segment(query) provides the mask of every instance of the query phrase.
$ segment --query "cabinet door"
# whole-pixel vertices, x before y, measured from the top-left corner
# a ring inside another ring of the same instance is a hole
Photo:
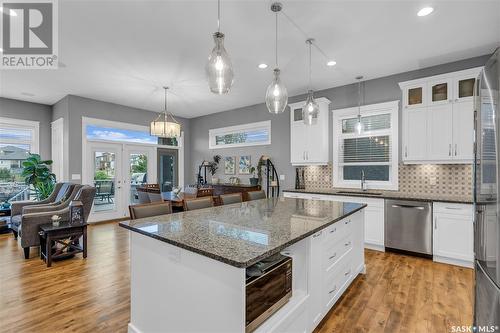
[[[428,160],[435,160],[444,161],[452,159],[452,144],[453,140],[452,136],[453,118],[453,107],[451,103],[433,106],[428,108],[428,116],[427,121],[428,133],[428,143],[427,141],[428,149]]]
[[[309,280],[310,302],[310,320],[313,328],[317,326],[324,316],[322,300],[323,272],[322,260],[324,249],[324,233],[322,230],[311,236],[311,250],[310,252],[311,264],[310,272],[312,272]]]
[[[417,84],[405,87],[403,91],[403,104],[405,109],[416,108],[421,107],[426,105],[426,86],[423,82],[422,84]]]
[[[428,102],[428,106],[439,105],[446,104],[452,102],[452,79],[443,79],[429,82],[427,88],[428,86],[428,94],[429,98]]]
[[[474,123],[473,101],[466,101],[454,103],[453,108],[453,158],[456,160],[473,160]]]
[[[328,150],[327,146],[328,142],[328,138],[323,138],[324,132],[320,123],[307,126],[305,130],[307,139],[306,156],[306,162],[313,163],[320,163],[329,161],[327,156],[325,161],[325,151],[328,155]]]
[[[453,87],[454,91],[453,94],[454,102],[471,102],[473,99],[474,88],[475,82],[475,77],[470,75],[462,76],[454,78],[453,83]]]
[[[404,133],[405,143],[403,149],[403,160],[408,161],[414,161],[423,160],[426,158],[427,150],[427,108],[415,108],[417,109],[405,110],[404,119]]]
[[[468,261],[472,261],[474,259],[473,250],[473,220],[468,216],[457,215],[453,214],[435,213],[434,218],[433,247],[433,254],[437,256]]]
[[[302,108],[295,108],[291,110],[291,140],[290,138],[291,146],[291,164],[303,164],[306,159],[307,135],[306,130],[306,126],[302,120]]]
[[[376,208],[365,208],[365,221],[364,225],[365,235],[365,243],[384,247],[384,207]]]

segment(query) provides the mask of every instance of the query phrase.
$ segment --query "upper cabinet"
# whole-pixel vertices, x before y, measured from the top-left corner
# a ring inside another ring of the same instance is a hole
[[[407,164],[432,163],[451,164],[472,163],[473,159],[474,112],[473,107],[473,100],[475,81],[482,68],[474,68],[466,70],[415,80],[400,83],[403,99],[403,121],[402,136],[403,140],[402,153],[403,162]]]
[[[317,98],[315,99],[319,106],[319,111],[318,115],[314,120],[312,125],[305,125],[302,116],[302,108],[305,102],[301,102],[290,104],[290,112],[291,154],[291,161],[292,165],[326,165],[329,161],[329,138],[328,131],[329,107],[330,101],[325,98]]]

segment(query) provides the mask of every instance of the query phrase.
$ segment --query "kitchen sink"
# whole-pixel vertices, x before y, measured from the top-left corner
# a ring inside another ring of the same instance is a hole
[[[348,194],[355,195],[364,195],[371,196],[369,195],[378,196],[383,194],[381,192],[357,191],[338,191],[337,194],[343,194],[350,195]]]

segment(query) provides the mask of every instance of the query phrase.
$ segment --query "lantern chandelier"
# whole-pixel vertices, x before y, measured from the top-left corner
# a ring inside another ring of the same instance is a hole
[[[178,121],[174,117],[172,113],[167,111],[167,92],[170,87],[163,87],[165,95],[165,99],[164,110],[155,120],[150,123],[150,135],[162,138],[179,138],[181,134],[181,127]]]

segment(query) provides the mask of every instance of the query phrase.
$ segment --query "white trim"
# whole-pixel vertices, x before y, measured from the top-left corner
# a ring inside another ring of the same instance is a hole
[[[410,86],[422,84],[425,84],[430,81],[440,80],[453,78],[459,76],[466,76],[470,75],[476,77],[478,76],[480,72],[484,67],[483,66],[477,67],[459,71],[451,72],[443,74],[425,77],[423,78],[399,82],[399,86],[402,90],[407,87]]]
[[[65,177],[65,170],[67,170],[67,159],[65,159],[65,151],[64,147],[65,143],[64,136],[64,118],[59,118],[51,123],[51,158],[53,162],[52,167],[52,171],[56,176],[57,181],[68,181]]]
[[[363,136],[368,135],[390,135],[391,139],[391,164],[390,162],[391,171],[389,175],[389,181],[366,181],[367,188],[377,189],[394,190],[398,190],[398,185],[399,137],[398,133],[399,125],[399,101],[392,101],[387,102],[361,106],[360,113],[364,116],[386,113],[391,113],[391,130],[380,130],[363,133]],[[351,118],[358,113],[358,107],[347,108],[332,110],[333,118],[333,141],[332,154],[333,158],[332,177],[334,187],[355,188],[360,188],[360,181],[347,181],[340,179],[339,150],[339,144],[340,134],[342,130],[341,119]]]
[[[267,145],[271,145],[271,119],[266,121],[256,122],[233,126],[218,128],[209,130],[209,149],[218,149],[240,147]],[[268,136],[268,140],[264,142],[250,143],[242,143],[222,145],[215,145],[215,138],[217,135],[254,130],[261,130],[268,130],[269,134]]]
[[[0,117],[0,125],[5,127],[17,129],[27,129],[32,130],[32,138],[30,141],[8,140],[2,140],[2,143],[23,144],[30,144],[30,153],[39,153],[40,137],[39,133],[40,121],[34,121],[18,119],[14,118]]]

